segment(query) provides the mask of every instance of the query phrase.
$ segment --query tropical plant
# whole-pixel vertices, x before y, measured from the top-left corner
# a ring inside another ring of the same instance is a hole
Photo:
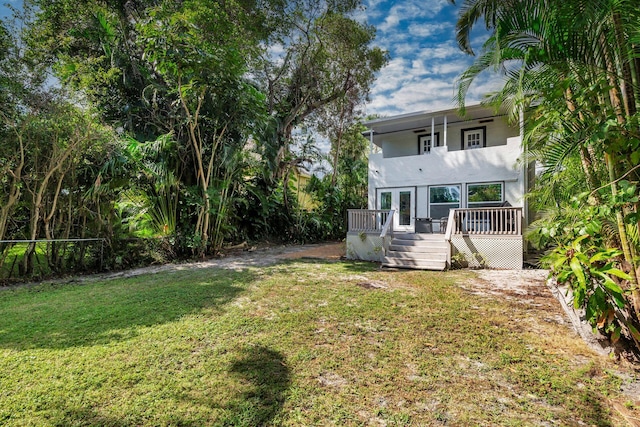
[[[489,69],[501,70],[507,79],[504,88],[487,99],[489,103],[508,108],[515,118],[525,109],[527,124],[525,138],[528,160],[537,159],[545,166],[543,180],[554,184],[546,194],[547,209],[555,209],[561,216],[571,203],[568,196],[580,185],[590,190],[589,197],[582,199],[586,206],[607,207],[616,226],[611,247],[601,246],[602,242],[592,237],[584,259],[590,260],[597,255],[592,264],[581,262],[584,266],[596,264],[597,268],[617,262],[618,253],[608,249],[617,249],[623,256],[624,262],[620,264],[625,276],[620,284],[636,323],[640,313],[640,295],[637,289],[638,245],[634,241],[640,230],[636,215],[638,206],[636,184],[639,180],[640,144],[637,107],[640,77],[638,40],[640,33],[640,13],[634,2],[622,0],[602,0],[593,2],[544,0],[532,2],[501,2],[493,0],[468,0],[463,2],[457,28],[458,41],[463,51],[472,52],[469,33],[478,19],[483,18],[491,34],[473,64],[460,78],[458,101],[462,104],[468,88],[479,74]],[[576,273],[578,264],[574,261],[569,277],[575,277],[581,287],[590,280],[600,284],[609,283],[605,277],[593,273],[589,280]],[[562,230],[556,239],[561,254],[564,249],[584,244]],[[576,180],[562,183],[558,178],[570,176]],[[569,268],[574,256],[565,264]]]
[[[154,146],[160,137],[170,134],[175,144],[175,162],[171,161],[172,193],[157,199],[150,187],[143,189],[149,201],[158,202],[158,208],[143,207],[169,232],[175,215],[179,238],[176,243],[200,256],[219,250],[224,239],[251,234],[237,228],[246,223],[247,211],[289,218],[296,214],[289,196],[289,176],[306,158],[293,150],[293,128],[313,125],[317,114],[328,106],[347,99],[354,105],[365,98],[375,73],[386,62],[386,55],[372,44],[374,29],[347,17],[359,3],[350,1],[326,2],[321,0],[245,2],[207,0],[178,2],[159,0],[117,3],[90,0],[77,4],[68,0],[48,1],[33,0],[38,12],[29,32],[29,42],[34,52],[47,59],[64,85],[82,93],[86,100],[96,105],[103,119],[143,145]],[[240,195],[254,192],[266,208],[258,209],[236,200]],[[250,221],[270,224],[261,233],[279,223],[283,232],[291,221],[268,217]],[[282,201],[285,211],[283,216],[279,209]],[[264,185],[252,185],[262,179]]]

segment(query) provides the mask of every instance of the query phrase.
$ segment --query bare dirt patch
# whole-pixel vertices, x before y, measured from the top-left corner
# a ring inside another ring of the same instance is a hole
[[[77,277],[69,281],[82,282],[94,280],[103,280],[132,277],[149,274],[197,269],[218,268],[240,271],[252,267],[261,267],[275,264],[284,259],[294,259],[311,258],[329,260],[339,260],[346,253],[345,242],[315,244],[267,246],[262,248],[238,249],[230,250],[212,258],[201,261],[176,264],[157,265],[116,272]]]
[[[544,270],[476,270],[477,279],[465,283],[462,287],[473,294],[501,296],[507,299],[524,304],[538,303],[547,305],[555,301],[545,284],[548,271]]]
[[[346,246],[344,242],[315,245],[311,247],[307,246],[298,251],[282,254],[279,258],[289,259],[312,258],[330,260],[338,260],[346,255]]]
[[[365,282],[360,282],[356,283],[356,285],[365,289],[386,289],[387,287],[385,283],[378,281],[367,281]]]
[[[549,333],[548,324],[555,324],[563,328],[567,334],[577,333],[592,351],[604,356],[609,356],[613,350],[605,338],[594,334],[581,313],[573,309],[570,299],[565,289],[557,287],[553,281],[548,281],[548,270],[522,270],[518,271],[494,270],[477,270],[475,278],[461,282],[460,287],[476,295],[503,299],[516,306],[521,306],[531,314],[519,320],[523,327],[539,333]],[[637,379],[622,372],[616,374],[622,379],[621,392],[636,404],[640,401],[640,383]],[[613,406],[616,411],[628,421],[631,425],[640,426],[640,420],[632,417],[627,409],[618,404]],[[577,352],[575,358],[577,362],[590,360]]]
[[[462,287],[473,294],[503,298],[513,304],[526,307],[531,309],[531,315],[527,317],[529,327],[535,330],[544,331],[543,323],[555,323],[570,328],[584,340],[592,350],[602,355],[608,355],[612,349],[607,348],[608,342],[597,337],[593,334],[589,325],[581,317],[581,313],[574,311],[564,292],[548,283],[548,270],[477,270],[476,278],[465,282]]]

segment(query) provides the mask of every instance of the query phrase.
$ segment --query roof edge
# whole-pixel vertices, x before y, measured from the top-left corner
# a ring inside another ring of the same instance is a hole
[[[376,125],[388,123],[400,123],[424,116],[433,116],[456,113],[457,115],[458,107],[439,110],[425,110],[386,117],[384,117],[364,122],[363,125],[369,128]],[[465,109],[471,109],[475,110],[484,109],[491,109],[491,107],[487,107],[478,102],[476,103],[472,103],[465,105]]]

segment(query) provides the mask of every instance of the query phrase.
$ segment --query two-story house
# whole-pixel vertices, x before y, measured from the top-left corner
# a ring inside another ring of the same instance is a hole
[[[467,107],[465,116],[461,117],[456,110],[426,111],[373,120],[366,123],[372,148],[369,158],[369,210],[350,210],[347,243],[347,256],[356,259],[378,260],[389,266],[442,269],[450,265],[452,258],[468,265],[501,268],[521,268],[523,259],[522,226],[528,221],[524,196],[530,176],[522,158],[521,126],[510,124],[505,116],[479,105]]]

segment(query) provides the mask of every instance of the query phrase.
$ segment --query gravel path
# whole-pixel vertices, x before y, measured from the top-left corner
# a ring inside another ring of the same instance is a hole
[[[260,267],[274,264],[285,259],[316,258],[334,260],[340,259],[345,253],[344,243],[325,243],[319,244],[277,246],[245,251],[238,250],[222,256],[201,261],[176,264],[170,264],[151,266],[121,271],[116,272],[74,277],[73,282],[81,282],[95,280],[106,280],[131,277],[147,274],[156,274],[164,272],[209,268],[220,268],[239,271],[251,267]]]

